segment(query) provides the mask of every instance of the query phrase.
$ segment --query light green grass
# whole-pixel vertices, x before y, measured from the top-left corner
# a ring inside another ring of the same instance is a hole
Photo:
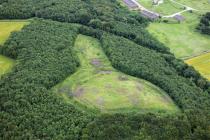
[[[208,0],[175,0],[178,2],[191,7],[196,9],[202,12],[205,12],[210,11],[210,1]]]
[[[0,45],[4,44],[4,43],[8,38],[10,36],[11,32],[16,31],[17,31],[21,30],[23,26],[29,24],[29,22],[25,21],[16,21],[10,20],[12,21],[8,20],[0,20]]]
[[[210,80],[210,53],[205,53],[207,54],[204,54],[200,56],[195,57],[186,61],[187,64],[191,65],[200,72],[203,76],[209,80]]]
[[[147,28],[149,32],[167,47],[169,47],[172,53],[174,53],[176,57],[185,59],[186,58],[195,56],[210,50],[210,36],[204,35],[195,30],[197,25],[198,25],[200,18],[198,13],[184,13],[184,15],[186,19],[187,20],[179,24],[177,23],[161,23],[155,22],[150,24],[148,28]]]
[[[104,112],[112,112],[119,111],[123,112],[138,111],[146,112],[150,111],[155,112],[178,112],[179,110],[177,107],[165,92],[148,82],[119,72],[112,67],[108,59],[103,52],[100,46],[100,43],[96,39],[83,35],[79,35],[76,41],[75,45],[75,49],[81,62],[81,65],[77,72],[72,75],[53,89],[57,93],[62,96],[69,102],[75,100],[81,104],[85,105],[89,108],[95,109],[96,108]],[[93,60],[101,62],[97,64],[99,65],[93,64]]]
[[[146,8],[150,10],[158,13],[162,15],[169,15],[180,11],[183,10],[183,7],[179,5],[173,3],[168,0],[164,0],[164,3],[160,4],[157,6],[158,5],[153,5],[152,2],[152,0],[138,0],[139,3]]]
[[[11,70],[14,65],[14,60],[11,59],[4,56],[0,55],[0,78],[3,74],[7,73]]]

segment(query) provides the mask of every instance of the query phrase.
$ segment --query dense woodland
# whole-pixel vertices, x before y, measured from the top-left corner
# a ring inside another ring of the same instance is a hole
[[[205,34],[210,35],[210,12],[207,12],[205,15],[204,14],[202,18],[201,18],[199,26],[197,27],[198,29],[199,31],[200,29],[201,33]]]
[[[187,65],[181,60],[176,59],[170,52],[168,48],[159,42],[148,33],[145,28],[150,22],[138,14],[130,12],[124,8],[115,0],[17,0],[0,0],[0,19],[24,19],[37,17],[42,19],[34,19],[29,26],[24,27],[22,31],[14,33],[0,49],[1,54],[16,59],[17,63],[12,72],[2,77],[0,81],[0,138],[5,139],[92,139],[118,140],[121,139],[151,140],[155,139],[160,140],[167,140],[171,139],[176,140],[184,139],[205,140],[210,139],[210,83],[191,67]],[[115,68],[123,72],[149,81],[163,89],[174,101],[182,111],[182,113],[174,115],[132,113],[124,114],[94,114],[66,103],[51,92],[51,88],[76,71],[79,64],[77,57],[72,50],[75,39],[78,34],[88,35],[99,39],[106,54]]]

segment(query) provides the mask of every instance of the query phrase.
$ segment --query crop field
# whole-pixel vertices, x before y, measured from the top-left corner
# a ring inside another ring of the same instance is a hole
[[[75,73],[60,84],[56,86],[53,90],[64,97],[68,100],[74,99],[80,103],[87,106],[91,108],[96,108],[104,112],[125,111],[151,111],[158,112],[162,111],[167,112],[176,112],[179,110],[167,94],[157,87],[146,81],[130,76],[124,74],[114,69],[111,65],[108,59],[103,52],[100,46],[100,44],[96,39],[82,35],[79,35],[76,41],[75,46],[75,50],[77,53],[81,63],[81,65],[77,72]]]
[[[210,53],[206,53],[208,54],[204,54],[200,56],[195,57],[191,59],[187,60],[186,61],[187,64],[191,65],[200,72],[203,76],[209,80],[210,80]]]
[[[11,59],[4,56],[0,55],[0,77],[4,74],[10,71],[14,64],[14,61]]]
[[[3,21],[5,20],[0,20],[0,45],[2,45],[7,39],[11,33],[11,32],[16,31],[17,31],[21,30],[23,26],[29,23],[30,22],[24,21],[11,21],[7,20]]]

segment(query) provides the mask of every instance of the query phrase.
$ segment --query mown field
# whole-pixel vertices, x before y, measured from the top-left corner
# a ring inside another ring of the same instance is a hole
[[[210,53],[206,53],[208,54],[204,54],[200,56],[195,57],[191,59],[186,60],[186,64],[187,63],[190,65],[194,66],[194,68],[198,70],[201,74],[209,80],[210,80]]]
[[[108,111],[126,111],[124,112],[132,111],[138,111],[167,112],[177,112],[178,108],[164,91],[150,83],[146,81],[126,75],[114,69],[111,65],[108,59],[103,52],[98,41],[96,39],[83,35],[79,35],[76,41],[75,46],[75,51],[77,52],[81,65],[79,69],[73,75],[69,77],[63,82],[55,87],[55,91],[69,101],[72,98],[84,105],[86,105],[91,108],[98,108],[99,110],[107,112]]]
[[[17,21],[1,20],[0,23],[0,45],[1,45],[6,41],[9,36],[10,36],[11,32],[16,31],[17,31],[21,30],[23,26],[29,23],[30,22],[24,21]]]

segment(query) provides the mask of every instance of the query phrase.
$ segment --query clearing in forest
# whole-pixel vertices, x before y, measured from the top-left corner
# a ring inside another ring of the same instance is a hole
[[[76,40],[75,46],[74,48],[78,56],[81,65],[76,72],[61,83],[52,89],[64,98],[68,102],[73,102],[76,100],[77,103],[87,106],[89,108],[103,111],[104,112],[120,112],[118,111],[126,112],[135,111],[148,112],[167,112],[174,113],[179,111],[178,107],[177,107],[166,93],[159,88],[152,84],[144,80],[133,77],[122,73],[118,71],[112,67],[110,62],[104,53],[102,49],[98,40],[94,38],[82,35],[79,35]]]
[[[15,31],[19,31],[24,27],[22,26],[26,25],[30,23],[26,21],[20,21],[22,20],[18,21],[16,21],[10,20],[12,21],[8,20],[0,20],[0,45],[4,44],[4,43],[8,38],[10,36],[11,32]]]
[[[207,54],[204,54],[200,56],[195,57],[186,61],[187,64],[191,65],[200,72],[203,76],[209,80],[210,80],[210,53],[205,53]]]
[[[0,55],[0,77],[4,74],[10,71],[14,64],[14,60],[11,59],[7,57]]]

